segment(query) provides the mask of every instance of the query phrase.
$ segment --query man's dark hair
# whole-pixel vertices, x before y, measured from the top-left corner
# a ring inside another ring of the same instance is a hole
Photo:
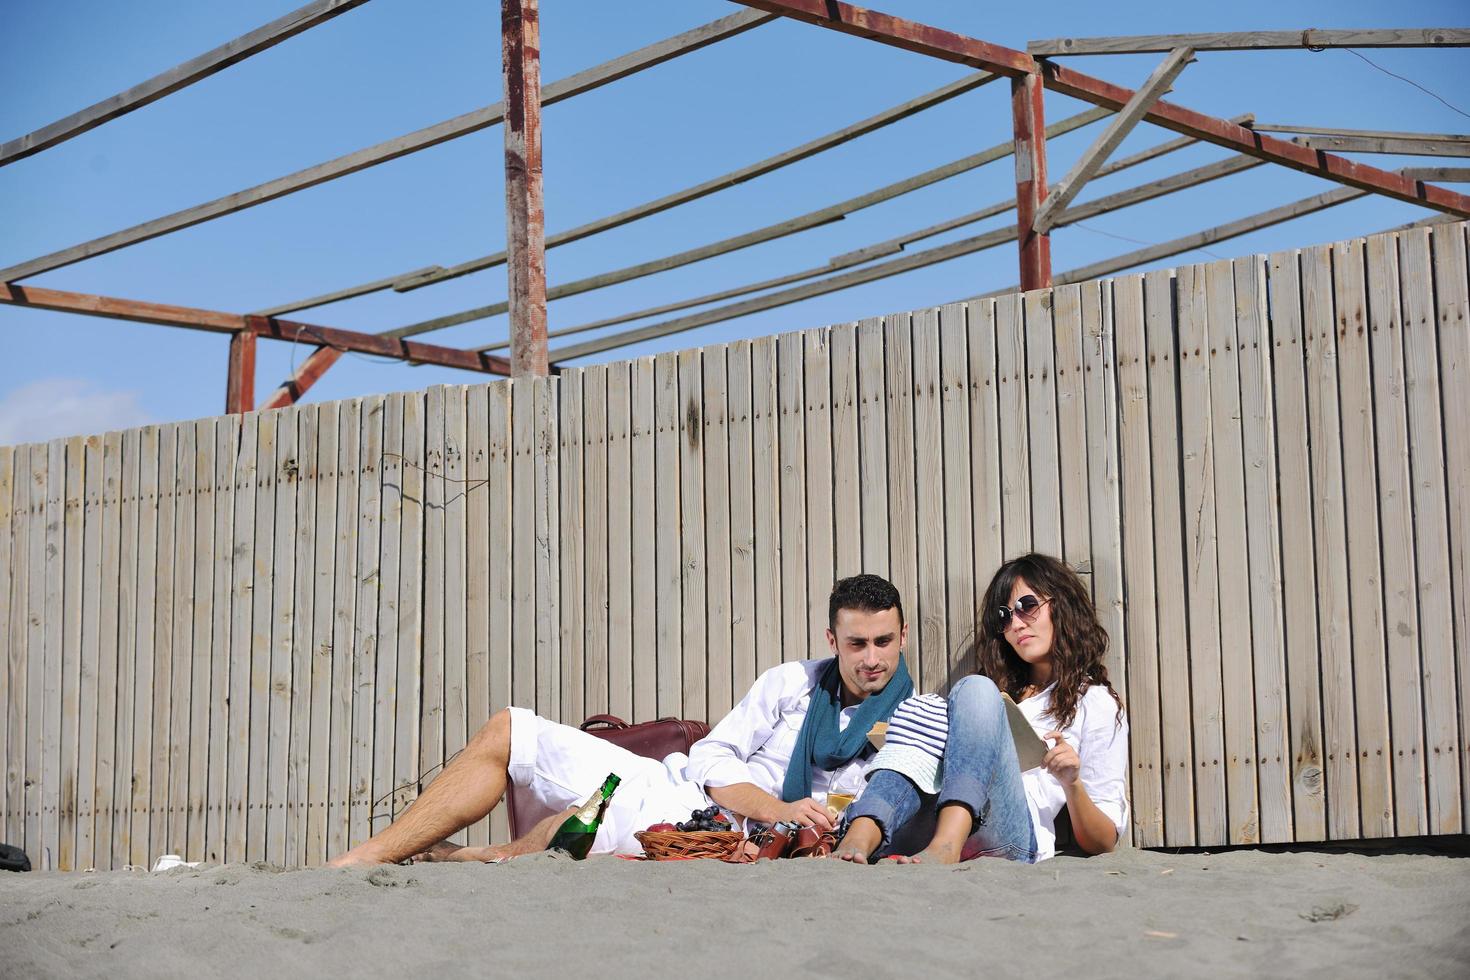
[[[901,626],[905,621],[899,592],[893,584],[878,575],[870,574],[860,574],[839,580],[834,586],[829,599],[829,628],[835,629],[835,622],[838,612],[843,609],[856,609],[868,613],[880,612],[890,609],[897,609]]]

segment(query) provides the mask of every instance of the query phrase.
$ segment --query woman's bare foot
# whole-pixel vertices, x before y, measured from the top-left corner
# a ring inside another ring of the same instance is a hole
[[[963,842],[955,843],[935,840],[923,851],[915,855],[909,856],[897,855],[892,858],[896,863],[905,864],[953,864],[959,862]]]
[[[867,865],[870,856],[882,843],[882,829],[873,819],[866,817],[859,817],[853,820],[846,833],[829,856],[836,859]]]

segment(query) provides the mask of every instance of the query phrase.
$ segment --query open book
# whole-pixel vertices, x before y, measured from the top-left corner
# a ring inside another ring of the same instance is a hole
[[[1015,744],[1020,770],[1024,772],[1041,765],[1049,747],[1043,739],[1038,736],[1023,712],[1007,693],[1002,692],[1002,696],[1012,737]]]
[[[1049,746],[1036,733],[1020,708],[1007,694],[1001,693],[1012,737],[1016,747],[1019,765],[1022,772],[1040,766]],[[868,738],[875,748],[882,749],[888,726],[887,722],[877,722],[870,730]]]

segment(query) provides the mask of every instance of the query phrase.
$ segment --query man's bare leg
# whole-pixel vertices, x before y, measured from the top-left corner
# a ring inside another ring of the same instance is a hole
[[[514,841],[507,844],[483,846],[460,846],[446,841],[442,841],[412,856],[415,863],[455,862],[470,863],[478,862],[485,863],[509,859],[513,857],[545,850],[561,824],[577,811],[577,807],[571,807],[559,813],[551,815],[538,823],[531,831]]]
[[[504,795],[507,786],[510,748],[510,714],[503,709],[490,718],[471,740],[460,756],[453,760],[395,822],[365,842],[329,862],[332,867],[394,863],[422,852],[488,814]]]

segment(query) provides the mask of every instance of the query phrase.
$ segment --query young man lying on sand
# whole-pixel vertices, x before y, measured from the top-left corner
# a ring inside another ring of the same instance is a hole
[[[642,851],[633,834],[655,823],[680,820],[713,802],[737,817],[761,824],[790,821],[827,831],[833,828],[827,809],[812,794],[834,792],[858,795],[873,752],[866,736],[875,723],[885,720],[913,689],[902,655],[907,635],[899,593],[892,584],[873,574],[839,580],[829,598],[828,658],[782,664],[763,673],[739,704],[684,756],[681,752],[660,760],[647,759],[577,729],[543,719],[526,709],[511,707],[496,713],[399,819],[372,838],[331,861],[333,867],[398,862],[411,856],[432,860],[490,861],[545,849],[560,825],[611,771],[623,779],[604,816],[591,852],[637,854]],[[501,799],[510,781],[528,789],[547,814],[529,833],[508,845],[457,847],[445,839],[488,814]]]

